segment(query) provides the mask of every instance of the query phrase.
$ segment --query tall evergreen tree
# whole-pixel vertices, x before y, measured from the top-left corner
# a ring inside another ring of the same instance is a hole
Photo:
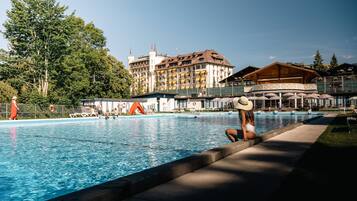
[[[336,53],[334,53],[331,59],[330,64],[330,68],[333,68],[338,66],[338,62],[336,57],[335,54]]]
[[[319,50],[317,50],[314,58],[313,64],[313,68],[316,70],[322,70],[324,69],[322,56],[320,54]]]

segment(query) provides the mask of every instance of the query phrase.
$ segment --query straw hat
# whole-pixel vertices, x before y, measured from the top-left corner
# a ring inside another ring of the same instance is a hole
[[[13,95],[12,100],[16,100],[17,98],[18,97],[14,96]]]
[[[235,108],[237,109],[241,109],[247,111],[252,110],[253,106],[253,105],[252,101],[249,101],[247,97],[243,96],[239,97],[241,98],[237,98],[237,97],[233,99],[233,103]]]

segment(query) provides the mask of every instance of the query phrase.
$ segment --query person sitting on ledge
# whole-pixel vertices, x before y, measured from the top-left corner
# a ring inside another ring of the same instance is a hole
[[[234,142],[242,140],[246,141],[250,139],[254,139],[256,135],[255,132],[254,114],[253,109],[253,103],[246,98],[246,97],[243,96],[239,98],[234,98],[233,102],[236,109],[238,109],[238,113],[241,125],[241,129],[233,129],[231,128],[226,130],[225,133],[228,138],[231,142]]]

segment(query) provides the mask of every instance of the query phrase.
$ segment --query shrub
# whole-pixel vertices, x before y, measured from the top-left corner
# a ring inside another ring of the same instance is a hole
[[[8,84],[2,81],[0,81],[0,102],[10,102],[12,97],[16,95],[17,95],[17,91],[12,87]]]

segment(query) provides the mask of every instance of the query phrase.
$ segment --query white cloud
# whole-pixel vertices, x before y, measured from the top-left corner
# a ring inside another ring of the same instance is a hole
[[[269,59],[272,60],[276,58],[276,56],[269,56]]]
[[[346,59],[350,59],[354,57],[355,56],[349,55],[343,55],[342,57]]]

